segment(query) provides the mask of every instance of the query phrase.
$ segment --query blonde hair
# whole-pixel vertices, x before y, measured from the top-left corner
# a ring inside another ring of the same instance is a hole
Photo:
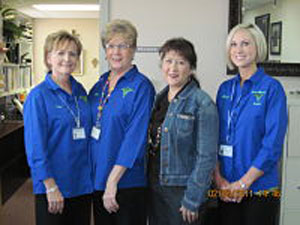
[[[227,64],[230,69],[234,69],[236,67],[232,61],[231,58],[230,54],[231,44],[232,39],[236,32],[240,30],[244,30],[248,32],[252,37],[255,43],[256,48],[257,52],[256,57],[255,59],[256,63],[263,62],[265,59],[267,55],[267,46],[265,37],[259,27],[254,24],[248,23],[244,23],[246,24],[239,24],[232,28],[228,35],[226,43],[226,52]]]
[[[82,49],[82,45],[79,39],[75,36],[68,32],[64,30],[60,30],[60,31],[53,33],[49,34],[46,39],[44,46],[44,62],[46,66],[49,71],[51,70],[51,65],[48,64],[47,59],[49,52],[50,52],[55,49],[57,49],[67,42],[74,42],[77,47],[77,51],[78,57],[80,56]]]
[[[101,38],[103,48],[106,48],[106,44],[114,37],[118,35],[119,35],[125,39],[131,47],[135,49],[137,44],[137,35],[138,37],[137,31],[134,25],[128,21],[127,20],[115,19],[106,25],[106,27],[102,33]]]

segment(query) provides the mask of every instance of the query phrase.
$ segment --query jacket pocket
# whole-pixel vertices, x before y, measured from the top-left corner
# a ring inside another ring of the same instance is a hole
[[[177,114],[176,119],[176,125],[178,133],[178,134],[183,135],[188,135],[192,133],[194,128],[194,126],[195,116],[194,116],[190,114]]]

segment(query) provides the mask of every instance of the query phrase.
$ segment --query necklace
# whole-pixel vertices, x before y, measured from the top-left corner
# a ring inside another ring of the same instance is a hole
[[[155,155],[157,151],[158,151],[160,146],[161,138],[162,125],[161,125],[157,127],[156,132],[156,134],[153,138],[150,134],[149,136],[149,140],[148,142],[150,146],[150,150],[149,151],[151,155]]]
[[[105,105],[110,97],[115,87],[116,86],[112,86],[110,87],[111,78],[111,74],[110,74],[107,79],[104,86],[103,86],[101,94],[99,101],[97,117],[96,123],[97,127],[100,127],[100,121],[102,117],[102,115],[103,109]],[[105,93],[107,89],[107,94],[105,97]]]

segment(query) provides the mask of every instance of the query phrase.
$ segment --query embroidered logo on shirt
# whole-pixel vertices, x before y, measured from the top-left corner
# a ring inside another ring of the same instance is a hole
[[[80,96],[79,99],[83,100],[86,104],[88,101],[87,96]]]
[[[123,98],[125,98],[127,94],[134,91],[132,88],[126,87],[128,88],[122,88],[123,96]]]
[[[255,103],[254,101],[253,105],[261,105],[261,102],[260,102],[263,96],[265,95],[266,91],[252,91],[252,93],[255,97]]]
[[[231,97],[227,95],[222,95],[221,98],[224,99],[229,99]]]

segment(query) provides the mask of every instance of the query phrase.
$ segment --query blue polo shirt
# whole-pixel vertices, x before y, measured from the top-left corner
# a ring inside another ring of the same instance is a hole
[[[147,130],[154,98],[155,92],[154,88],[150,81],[142,74],[138,70],[135,66],[119,79],[115,88],[103,109],[102,117],[100,121],[101,127],[101,134],[98,140],[91,138],[91,147],[93,167],[94,185],[94,190],[104,190],[105,188],[107,179],[114,165],[120,165],[128,168],[120,180],[117,188],[141,187],[146,185],[146,181],[144,167],[144,156],[146,148],[147,138]],[[96,117],[98,110],[99,102],[103,87],[108,78],[109,72],[102,74],[99,80],[92,89],[89,94],[89,99],[92,109],[93,124],[96,124]]]
[[[287,109],[285,91],[279,82],[266,74],[262,68],[260,68],[246,81],[241,89],[240,84],[241,79],[239,74],[235,77],[223,83],[220,87],[217,96],[217,105],[219,113],[220,123],[220,137],[219,144],[233,146],[233,157],[219,155],[221,173],[228,181],[233,182],[240,179],[252,166],[264,172],[263,176],[253,183],[250,189],[256,192],[270,189],[279,185],[278,172],[278,163],[282,153],[282,149],[287,125]]]
[[[87,95],[83,87],[70,75],[70,80],[72,88],[72,96],[59,87],[52,79],[50,72],[44,81],[35,87],[28,96],[24,105],[24,131],[26,151],[27,157],[31,172],[33,183],[33,189],[35,194],[41,194],[45,193],[45,187],[42,181],[48,178],[54,178],[60,190],[65,198],[73,197],[92,192],[91,161],[88,145],[88,139],[73,140],[72,133],[72,129],[76,127],[74,118],[68,110],[71,109],[77,114],[77,109],[75,99],[77,97],[78,106],[80,113],[80,122],[85,131],[87,138],[91,128],[91,113],[87,98]]]

